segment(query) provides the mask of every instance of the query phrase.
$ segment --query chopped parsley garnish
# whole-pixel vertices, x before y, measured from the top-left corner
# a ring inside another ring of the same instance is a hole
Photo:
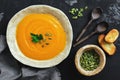
[[[69,12],[72,16],[72,19],[78,19],[78,18],[83,16],[83,13],[86,12],[84,11],[88,9],[88,6],[83,7],[85,8],[80,7],[82,8],[71,8],[69,11]]]
[[[43,35],[42,34],[38,34],[30,33],[32,40],[32,42],[37,43],[42,40],[43,40]]]
[[[30,33],[31,37],[32,40],[30,40],[34,43],[39,43],[41,46],[43,48],[49,45],[51,43],[49,43],[52,39],[52,34],[51,33],[39,34]]]

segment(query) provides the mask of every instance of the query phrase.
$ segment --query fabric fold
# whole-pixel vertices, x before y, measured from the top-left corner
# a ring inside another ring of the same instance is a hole
[[[11,54],[8,48],[8,47],[6,48],[7,45],[6,42],[5,36],[1,35],[0,36],[0,80],[61,80],[61,75],[59,71],[56,67],[47,68],[43,69],[35,68],[24,65],[20,63],[15,59],[14,58]]]

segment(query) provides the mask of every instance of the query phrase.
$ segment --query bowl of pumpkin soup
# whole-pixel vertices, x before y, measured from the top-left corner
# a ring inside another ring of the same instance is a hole
[[[60,63],[65,59],[66,59],[70,52],[71,47],[72,43],[73,35],[72,28],[69,20],[65,14],[60,10],[56,8],[46,5],[33,5],[23,9],[15,14],[11,19],[8,24],[7,29],[7,34],[6,32],[8,46],[11,52],[11,53],[14,57],[16,59],[22,63],[29,66],[40,68],[45,68],[54,66]]]

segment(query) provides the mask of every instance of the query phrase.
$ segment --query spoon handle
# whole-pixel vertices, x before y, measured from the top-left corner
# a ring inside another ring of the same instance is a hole
[[[82,32],[81,32],[76,40],[77,41],[81,38],[87,29],[90,24],[91,24],[93,20],[92,18],[84,28],[83,28]]]
[[[94,35],[97,31],[95,31],[93,32],[87,36],[83,38],[73,45],[73,47],[75,47],[89,38]]]

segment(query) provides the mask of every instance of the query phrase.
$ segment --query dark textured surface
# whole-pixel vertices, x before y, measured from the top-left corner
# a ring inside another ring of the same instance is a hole
[[[22,9],[28,6],[35,4],[45,4],[50,5],[57,8],[61,9],[68,17],[69,18],[72,25],[74,36],[74,40],[75,40],[77,36],[83,27],[90,19],[90,14],[92,9],[96,7],[100,7],[103,9],[103,13],[102,17],[98,21],[94,21],[89,28],[90,28],[86,34],[90,34],[88,33],[91,32],[92,29],[94,29],[96,23],[97,23],[104,20],[105,21],[109,22],[110,28],[109,26],[109,30],[113,28],[117,28],[120,32],[120,0],[78,0],[78,2],[71,6],[69,4],[65,3],[65,0],[0,0],[0,12],[3,12],[4,14],[4,16],[1,22],[0,23],[0,34],[6,35],[6,31],[7,25],[12,16],[17,12]],[[102,72],[100,74],[90,77],[86,77],[78,73],[75,67],[74,62],[74,57],[77,50],[81,47],[87,44],[93,44],[98,45],[97,39],[98,35],[96,35],[94,36],[80,45],[75,48],[72,48],[70,54],[67,59],[62,62],[61,64],[57,65],[57,68],[60,70],[61,74],[62,80],[112,80],[114,79],[119,80],[120,78],[119,74],[120,70],[120,40],[116,41],[115,44],[117,46],[117,50],[114,56],[110,56],[106,55],[107,60],[106,65]],[[76,20],[74,20],[72,19],[70,14],[69,13],[70,8],[75,7],[79,8],[82,7],[86,7],[84,6],[88,6],[88,10],[84,12],[84,16]],[[15,62],[11,60],[10,60],[11,65],[10,66],[18,67],[20,66],[15,66],[11,64]],[[5,54],[9,53],[9,51],[7,48],[4,53]],[[29,80],[40,80],[42,79],[32,79],[32,78]],[[7,56],[11,56],[10,54]],[[0,76],[0,80],[2,80],[1,78]],[[107,32],[106,30],[105,34]],[[13,59],[12,56],[11,59]],[[18,73],[17,73],[15,74],[20,74]],[[8,55],[4,56],[5,57]],[[43,80],[47,80],[45,79],[44,79]],[[30,79],[26,79],[28,80]],[[74,44],[74,41],[73,42]],[[7,63],[6,64],[7,66]],[[14,71],[14,68],[13,69]],[[19,73],[19,70],[18,71]]]

